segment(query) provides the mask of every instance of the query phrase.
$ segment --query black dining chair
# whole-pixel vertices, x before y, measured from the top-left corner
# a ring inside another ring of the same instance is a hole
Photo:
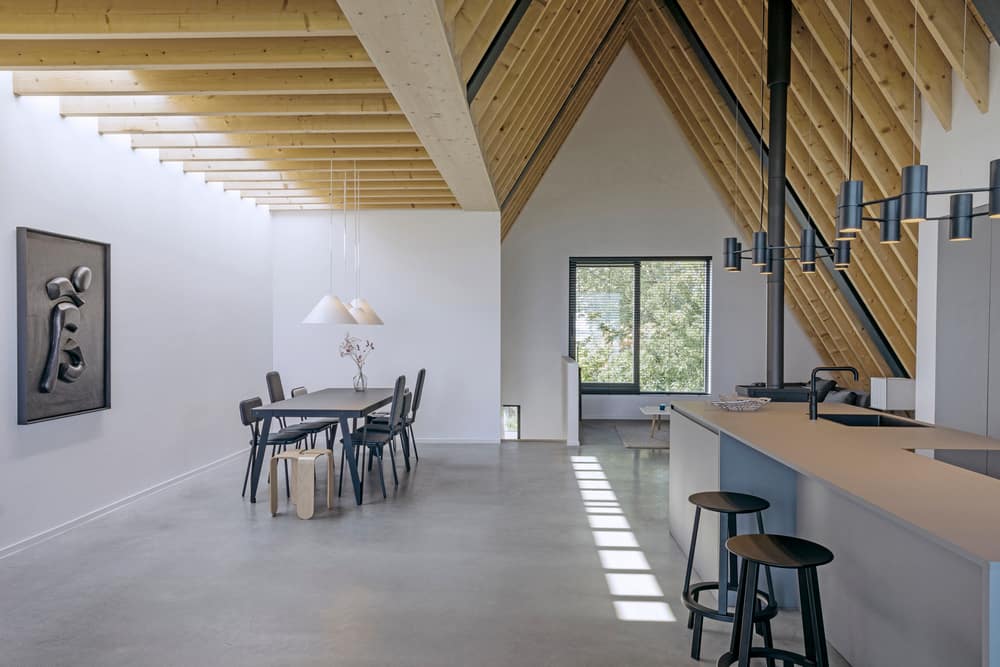
[[[334,432],[337,424],[336,420],[303,420],[299,423],[289,425],[285,417],[276,417],[282,429],[307,433],[310,437],[310,448],[315,448],[316,438],[319,433],[327,432],[327,438],[328,448],[332,448],[334,440]],[[266,374],[265,378],[269,399],[272,404],[286,399],[280,375],[277,371],[271,371]],[[300,388],[305,394],[304,387]]]
[[[378,460],[379,475],[383,498],[387,497],[384,479],[383,454],[387,444],[388,445],[394,476],[394,482],[398,487],[398,480],[393,449],[390,444],[403,428],[403,414],[405,387],[405,376],[399,376],[395,384],[390,406],[388,428],[380,428],[376,425],[365,423],[360,430],[352,434],[355,453],[355,459],[360,467],[362,494],[364,486],[365,470],[376,456]],[[342,441],[342,453],[340,478],[338,488],[338,497],[342,490],[343,483],[344,453],[343,448],[347,445]],[[364,456],[358,462],[358,452],[364,447]]]
[[[242,494],[245,498],[247,485],[259,444],[261,432],[260,423],[262,419],[254,415],[253,410],[263,405],[262,399],[258,396],[239,402],[239,410],[242,424],[249,428],[251,436],[249,456],[243,484]],[[308,433],[304,431],[297,431],[286,429],[274,429],[268,435],[268,445],[272,445],[272,456],[276,455],[279,450],[286,451],[289,445],[295,445],[308,437]],[[290,495],[287,460],[285,464],[286,496]],[[277,483],[271,479],[270,483]]]
[[[292,425],[310,430],[311,438],[311,447],[315,449],[317,437],[319,432],[318,425],[323,424],[327,425],[322,430],[325,432],[328,449],[332,449],[338,424],[338,420],[310,420],[305,417],[301,417],[299,425]],[[291,389],[291,397],[294,398],[306,395],[309,391],[303,386],[299,386]],[[301,425],[306,424],[305,428]]]
[[[415,388],[411,398],[408,402],[403,414],[403,432],[401,437],[406,438],[407,442],[412,448],[416,460],[419,461],[419,454],[417,450],[415,437],[413,431],[413,427],[420,404],[426,373],[426,369],[420,369],[417,375],[417,379]],[[379,415],[370,420],[370,424],[386,425],[388,421],[388,415]]]

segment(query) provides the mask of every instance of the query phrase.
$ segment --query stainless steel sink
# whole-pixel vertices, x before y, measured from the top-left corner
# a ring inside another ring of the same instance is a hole
[[[912,421],[889,415],[881,414],[826,414],[820,413],[817,418],[839,423],[846,426],[859,427],[926,427],[926,425],[921,423]]]

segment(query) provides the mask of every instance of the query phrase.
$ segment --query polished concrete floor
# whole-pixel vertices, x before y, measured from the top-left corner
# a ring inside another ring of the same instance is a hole
[[[685,558],[666,532],[668,451],[625,450],[612,432],[586,427],[579,452],[554,443],[506,443],[501,446],[423,445],[422,459],[385,501],[375,488],[366,488],[366,505],[357,508],[345,494],[332,511],[319,510],[313,521],[298,520],[282,500],[281,515],[272,519],[264,502],[253,505],[239,497],[244,460],[236,459],[0,562],[0,664],[23,666],[100,665],[293,665],[461,667],[690,665],[689,638],[679,597]],[[596,456],[639,545],[664,596],[634,597],[650,593],[649,586],[611,595],[571,461],[573,455]],[[677,616],[674,622],[622,621],[616,614],[616,602],[651,601]],[[701,663],[713,664],[728,642],[728,626],[707,623]],[[798,615],[783,612],[775,625],[776,643],[797,649]]]

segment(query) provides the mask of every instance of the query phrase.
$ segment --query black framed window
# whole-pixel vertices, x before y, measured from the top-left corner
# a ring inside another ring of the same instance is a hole
[[[609,258],[575,257],[569,259],[569,354],[580,364],[582,393],[646,393],[709,394],[711,265],[709,257],[647,257]]]

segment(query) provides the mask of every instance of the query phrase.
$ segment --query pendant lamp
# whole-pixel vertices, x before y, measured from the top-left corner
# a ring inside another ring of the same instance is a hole
[[[333,164],[331,160],[330,177],[330,202],[331,206],[329,242],[329,292],[322,297],[302,321],[303,324],[345,324],[350,325],[359,323],[341,300],[334,292],[333,229]]]

